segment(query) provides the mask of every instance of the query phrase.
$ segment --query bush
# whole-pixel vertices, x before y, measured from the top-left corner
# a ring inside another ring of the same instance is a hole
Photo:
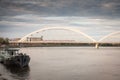
[[[9,39],[8,38],[4,38],[0,37],[0,43],[1,45],[6,44],[4,45],[9,44]]]

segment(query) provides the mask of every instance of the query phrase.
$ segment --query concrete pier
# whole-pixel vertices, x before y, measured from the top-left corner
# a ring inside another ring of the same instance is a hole
[[[96,49],[99,49],[99,43],[96,43],[95,46]]]

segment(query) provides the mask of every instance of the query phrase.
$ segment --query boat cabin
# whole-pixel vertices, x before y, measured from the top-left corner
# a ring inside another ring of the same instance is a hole
[[[19,49],[8,48],[10,49],[5,49],[4,51],[9,54],[11,55],[15,55],[19,53]]]

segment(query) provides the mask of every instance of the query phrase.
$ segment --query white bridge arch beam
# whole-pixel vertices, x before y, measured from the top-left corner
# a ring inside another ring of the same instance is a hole
[[[105,36],[99,40],[98,39],[98,43],[97,41],[95,47],[98,48],[99,48],[99,43],[102,43],[102,41],[113,35],[120,33],[120,31],[116,31],[118,32],[114,32],[109,34]]]
[[[100,39],[98,42],[100,42],[104,40],[113,35],[120,33],[120,31],[116,31],[118,32],[114,32],[107,35]]]
[[[60,29],[67,30],[81,34],[91,40],[92,40],[95,44],[96,40],[84,33],[78,30],[72,28],[66,27],[46,27],[41,29],[40,29],[30,33],[25,36],[18,41],[19,42],[23,42],[27,39],[26,38],[32,35],[46,30],[55,29]]]

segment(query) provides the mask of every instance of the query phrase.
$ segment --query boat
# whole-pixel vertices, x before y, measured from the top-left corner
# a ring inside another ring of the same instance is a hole
[[[28,55],[24,53],[20,53],[19,50],[19,49],[12,48],[8,48],[3,50],[0,52],[0,62],[7,66],[12,65],[19,66],[20,67],[24,67],[29,65],[30,59],[29,55]]]

